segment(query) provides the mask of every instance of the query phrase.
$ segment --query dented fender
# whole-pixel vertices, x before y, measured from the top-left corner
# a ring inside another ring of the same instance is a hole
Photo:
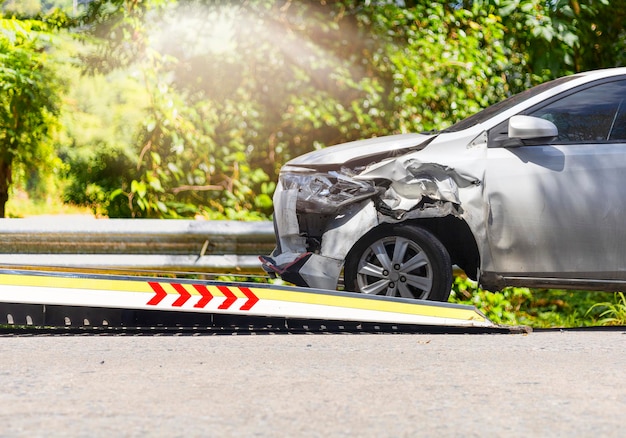
[[[426,217],[444,216],[448,214],[460,214],[460,208],[451,209],[449,203],[460,207],[460,202],[458,190],[460,181],[462,186],[470,185],[468,181],[455,173],[453,169],[436,163],[424,163],[411,156],[404,159],[395,159],[372,165],[353,178],[357,180],[388,181],[388,186],[379,199],[382,203],[381,213],[400,219],[404,218],[406,213],[415,209],[429,211]],[[435,213],[438,208],[442,208],[440,214]],[[419,213],[411,215],[420,217]]]
[[[411,219],[417,219],[456,216],[466,221],[477,241],[482,261],[486,233],[484,222],[486,215],[482,185],[485,169],[486,133],[474,137],[464,137],[467,147],[467,154],[450,153],[440,154],[448,145],[437,138],[429,139],[429,143],[404,155],[387,158],[367,165],[329,170],[316,169],[289,165],[283,169],[274,197],[276,226],[278,241],[277,248],[271,256],[262,259],[265,268],[298,285],[325,288],[336,288],[345,259],[352,248],[367,232],[383,223],[396,223]],[[435,155],[430,148],[436,148],[439,152]]]

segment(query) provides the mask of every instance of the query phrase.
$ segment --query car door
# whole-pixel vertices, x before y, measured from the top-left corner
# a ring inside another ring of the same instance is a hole
[[[558,127],[558,138],[517,144],[505,138],[508,121],[491,130],[485,181],[485,192],[488,208],[488,240],[493,264],[486,269],[507,277],[531,277],[553,279],[558,283],[563,279],[581,279],[581,286],[591,286],[595,281],[626,280],[626,77],[585,86],[563,94],[533,107],[522,114],[550,120]]]

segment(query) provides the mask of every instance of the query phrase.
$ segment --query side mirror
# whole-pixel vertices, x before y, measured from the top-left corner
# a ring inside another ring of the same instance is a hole
[[[509,121],[508,134],[509,138],[514,138],[522,140],[527,140],[550,139],[558,136],[558,129],[553,123],[547,120],[530,116],[517,115],[510,118]]]

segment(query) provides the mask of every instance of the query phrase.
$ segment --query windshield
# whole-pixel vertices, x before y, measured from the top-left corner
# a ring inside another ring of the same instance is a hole
[[[570,80],[575,78],[575,76],[566,76],[541,84],[510,97],[483,110],[443,130],[442,132],[455,132],[460,131],[481,123],[489,119],[498,113],[503,112],[525,100],[533,97],[549,89],[562,84]]]

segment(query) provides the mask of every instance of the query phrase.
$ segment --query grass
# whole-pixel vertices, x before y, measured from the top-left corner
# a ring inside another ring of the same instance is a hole
[[[15,191],[11,196],[5,206],[6,218],[24,218],[33,216],[50,215],[88,215],[93,216],[92,212],[89,208],[76,206],[63,203],[60,199],[49,197],[45,199],[32,199],[24,191]]]
[[[615,326],[621,326],[626,325],[626,297],[624,293],[620,292],[614,294],[614,301],[610,302],[600,302],[593,305],[589,310],[589,313],[595,309],[605,309],[599,314],[599,318],[598,322],[602,325]]]
[[[450,301],[463,304],[473,305],[495,323],[509,325],[526,325],[535,328],[567,328],[612,325],[626,325],[626,301],[622,293],[615,294],[606,292],[516,288],[507,288],[495,293],[485,291],[477,287],[475,283],[460,275],[455,280]]]

